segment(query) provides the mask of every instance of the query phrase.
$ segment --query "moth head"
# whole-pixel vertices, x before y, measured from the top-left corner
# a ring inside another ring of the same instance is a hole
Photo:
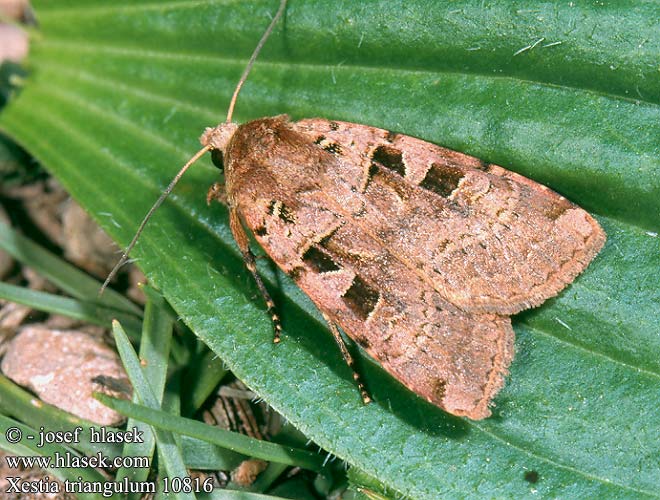
[[[205,148],[209,148],[212,154],[212,159],[215,166],[221,169],[223,168],[222,160],[225,155],[227,147],[231,139],[238,128],[237,124],[229,122],[218,125],[215,128],[207,127],[200,138],[200,142]]]
[[[230,140],[238,128],[238,124],[229,122],[220,124],[215,127],[207,127],[200,138],[200,143],[211,150],[219,150],[224,154]]]

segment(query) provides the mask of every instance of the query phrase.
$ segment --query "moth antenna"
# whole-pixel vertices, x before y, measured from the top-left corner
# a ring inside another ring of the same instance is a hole
[[[139,226],[133,238],[118,262],[111,271],[104,282],[99,292],[99,296],[101,296],[111,281],[116,275],[120,268],[124,265],[128,258],[129,254],[137,242],[147,223],[154,213],[169,195],[188,168],[192,165],[202,156],[212,148],[209,146],[205,146],[192,156],[174,177],[168,186],[149,210]]]
[[[232,118],[235,105],[238,95],[250,72],[262,48],[273,30],[275,25],[282,15],[286,6],[287,0],[281,0],[279,8],[277,12],[255,48],[242,74],[231,99],[227,114],[226,123],[230,123]]]
[[[168,186],[147,213],[138,228],[133,238],[118,262],[111,271],[104,282],[99,292],[99,296],[103,293],[111,281],[116,275],[119,270],[126,262],[130,253],[137,242],[147,223],[154,213],[169,195],[188,168],[207,152],[211,150],[212,146],[205,146],[196,153],[180,170],[172,180]],[[226,123],[230,123],[238,95],[250,72],[261,50],[284,11],[286,6],[287,0],[281,0],[279,8],[254,50],[247,64],[235,89],[230,102],[226,119]]]

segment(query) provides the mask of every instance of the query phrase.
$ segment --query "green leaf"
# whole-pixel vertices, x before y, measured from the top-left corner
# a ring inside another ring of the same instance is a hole
[[[550,186],[597,215],[608,234],[607,246],[585,272],[559,297],[515,319],[517,356],[492,418],[478,423],[452,417],[416,398],[368,360],[362,367],[377,403],[364,407],[333,341],[307,299],[284,277],[260,266],[282,312],[286,334],[281,345],[274,346],[268,315],[230,237],[225,209],[204,204],[205,190],[216,178],[207,158],[188,174],[149,225],[135,251],[138,263],[191,328],[239,377],[319,445],[384,483],[394,497],[404,493],[414,498],[463,497],[575,497],[657,498],[660,419],[656,405],[660,395],[660,290],[660,223],[660,54],[659,5],[645,1],[544,3],[500,0],[440,2],[429,0],[353,2],[291,0],[284,18],[266,45],[238,101],[236,120],[288,112],[294,118],[319,116],[379,126],[412,135],[495,162]],[[32,46],[29,78],[19,97],[4,110],[0,126],[36,156],[120,243],[126,244],[149,207],[180,165],[199,148],[197,137],[204,128],[222,120],[235,84],[278,1],[104,3],[96,0],[40,1],[34,2],[43,35]],[[525,480],[528,471],[538,472],[536,484]]]
[[[121,312],[95,301],[91,302],[69,298],[24,287],[14,286],[0,281],[0,298],[25,305],[37,310],[65,316],[108,328],[114,318],[120,318],[126,322],[132,337],[137,337],[141,321],[134,315]]]
[[[117,349],[134,391],[135,400],[142,402],[150,408],[159,409],[161,404],[160,398],[156,391],[158,382],[154,380],[154,388],[147,379],[145,371],[151,373],[153,369],[143,370],[139,360],[124,330],[118,322],[114,321],[112,326],[113,334],[116,343]],[[159,463],[164,469],[170,478],[186,476],[187,472],[182,455],[182,449],[174,435],[170,432],[156,428],[152,428],[158,451]],[[172,492],[172,498],[194,500],[196,497],[194,492],[188,491]],[[95,395],[102,403],[110,399],[105,395],[96,393]],[[121,402],[131,404],[125,401]]]

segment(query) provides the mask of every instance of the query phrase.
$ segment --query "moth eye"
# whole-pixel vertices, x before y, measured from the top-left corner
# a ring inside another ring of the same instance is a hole
[[[223,154],[221,150],[217,149],[213,149],[211,152],[211,158],[213,165],[222,171],[224,170],[224,165]]]
[[[376,306],[380,297],[379,292],[364,281],[356,274],[351,285],[344,295],[343,300],[348,307],[358,316],[363,320],[367,319]]]
[[[463,170],[449,165],[442,165],[434,163],[428,171],[420,184],[421,187],[434,192],[444,197],[449,197],[458,186],[459,182],[464,176]]]
[[[372,152],[372,160],[378,164],[395,172],[402,176],[405,176],[405,166],[403,162],[401,151],[391,146],[379,146]]]
[[[539,481],[539,474],[536,470],[532,470],[530,471],[526,471],[524,475],[524,479],[528,482],[533,484]]]
[[[323,252],[312,246],[303,255],[301,259],[311,266],[316,272],[325,273],[339,270],[340,268],[330,257]]]

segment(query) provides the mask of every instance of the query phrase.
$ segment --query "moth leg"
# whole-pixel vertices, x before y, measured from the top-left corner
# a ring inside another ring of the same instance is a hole
[[[230,208],[230,227],[232,234],[240,249],[245,265],[252,275],[263,298],[267,306],[267,310],[273,324],[274,334],[273,343],[280,343],[282,328],[279,317],[275,309],[275,305],[260,276],[257,271],[255,256],[250,250],[248,238],[242,225],[239,218],[238,211],[234,208]]]
[[[227,204],[227,199],[226,188],[222,183],[216,182],[210,186],[206,196],[206,201],[209,206],[213,199],[226,206]]]
[[[348,349],[335,323],[324,313],[322,313],[324,318],[329,326],[335,340],[339,347],[343,358],[353,373],[353,378],[356,383],[364,404],[370,403],[373,400],[367,391],[359,374],[355,367],[355,362]]]

